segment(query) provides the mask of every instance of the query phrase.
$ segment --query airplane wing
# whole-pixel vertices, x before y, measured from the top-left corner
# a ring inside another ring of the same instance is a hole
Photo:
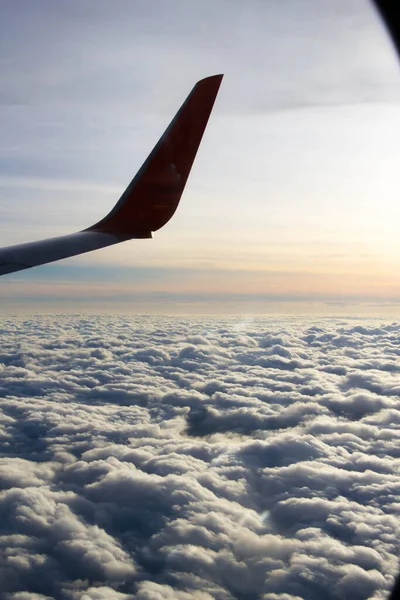
[[[197,83],[134,178],[109,214],[95,224],[80,232],[24,244],[0,248],[0,275],[6,274],[51,262],[136,238],[151,238],[153,232],[161,228],[171,219],[177,208],[217,95],[223,75],[216,75],[203,79]]]

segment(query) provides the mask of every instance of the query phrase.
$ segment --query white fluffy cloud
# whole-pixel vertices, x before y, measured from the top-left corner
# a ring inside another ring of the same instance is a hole
[[[5,598],[15,600],[156,600],[161,598],[210,600],[367,599],[384,599],[396,573],[400,539],[400,450],[400,372],[399,361],[400,325],[324,320],[315,325],[299,320],[269,320],[146,318],[60,316],[2,320],[0,355],[0,586]]]

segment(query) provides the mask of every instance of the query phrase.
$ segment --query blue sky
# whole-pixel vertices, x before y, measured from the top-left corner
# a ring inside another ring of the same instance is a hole
[[[177,214],[152,240],[135,241],[49,266],[0,278],[1,311],[95,310],[154,312],[265,312],[296,307],[313,311],[315,302],[326,302],[328,306],[375,306],[374,310],[397,313],[400,294],[400,263],[398,183],[397,177],[400,131],[400,80],[397,62],[381,25],[368,1],[308,0],[273,1],[136,2],[72,1],[67,3],[14,1],[3,5],[0,27],[0,200],[1,246],[77,231],[98,220],[116,201],[197,79],[222,71],[226,75],[211,120]]]

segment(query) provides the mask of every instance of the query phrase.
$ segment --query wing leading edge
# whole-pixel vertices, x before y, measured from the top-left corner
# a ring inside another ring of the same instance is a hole
[[[135,238],[151,238],[153,232],[164,226],[171,218],[176,211],[216,98],[223,76],[215,75],[199,81],[194,87],[162,136],[136,175],[109,214],[97,223],[82,231],[72,234],[4,248],[0,248],[0,275],[6,274],[80,254]]]

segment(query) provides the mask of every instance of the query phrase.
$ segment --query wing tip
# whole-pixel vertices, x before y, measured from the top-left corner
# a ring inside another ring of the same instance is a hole
[[[223,74],[217,74],[203,78],[197,82],[154,148],[109,214],[100,221],[86,230],[109,233],[128,239],[135,237],[146,238],[166,224],[174,214],[178,205],[209,118],[223,78]]]
[[[217,74],[209,76],[208,76],[201,79],[196,83],[195,87],[206,84],[213,83],[220,85],[224,76],[224,74]]]

